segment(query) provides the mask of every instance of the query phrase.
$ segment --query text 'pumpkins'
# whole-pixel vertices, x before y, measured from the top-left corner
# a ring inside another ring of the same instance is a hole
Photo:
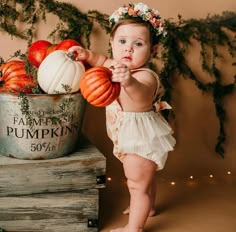
[[[80,62],[75,60],[65,51],[60,50],[56,50],[51,53],[43,60],[38,69],[37,78],[39,86],[41,87],[43,91],[49,94],[68,93],[68,92],[72,93],[78,91],[80,86],[80,82],[81,78],[85,71],[84,65]]]
[[[111,81],[112,71],[109,69],[103,66],[99,66],[88,69],[81,78],[80,86],[80,89],[82,94],[87,101],[91,104],[98,107],[104,107],[110,104],[111,103],[119,96],[120,92],[120,83],[114,82]]]

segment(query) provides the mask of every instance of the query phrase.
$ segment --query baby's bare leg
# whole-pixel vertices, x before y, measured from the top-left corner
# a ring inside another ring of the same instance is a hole
[[[130,194],[130,207],[129,220],[127,225],[123,228],[119,228],[111,231],[115,232],[142,232],[152,206],[152,202],[150,194],[150,187],[153,182],[154,177],[156,169],[156,165],[154,162],[134,154],[127,154],[123,161],[123,165],[126,178],[127,178],[127,182]]]
[[[153,182],[150,187],[149,193],[150,193],[151,202],[152,202],[151,204],[152,206],[149,213],[149,217],[152,217],[156,215],[155,203],[156,195],[156,181],[154,177]],[[126,215],[128,215],[130,210],[130,209],[129,205],[122,213]]]
[[[157,179],[153,178],[152,184],[151,184],[149,192],[150,192],[151,204],[151,208],[149,213],[149,217],[155,216],[156,212],[155,206],[156,194],[156,180]]]

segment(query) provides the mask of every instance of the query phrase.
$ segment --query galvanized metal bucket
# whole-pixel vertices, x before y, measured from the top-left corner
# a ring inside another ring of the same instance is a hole
[[[0,153],[6,156],[22,159],[51,159],[67,155],[75,150],[79,142],[81,128],[83,120],[86,102],[82,96],[78,91],[77,93],[67,94],[31,94],[23,95],[3,93],[0,94]]]

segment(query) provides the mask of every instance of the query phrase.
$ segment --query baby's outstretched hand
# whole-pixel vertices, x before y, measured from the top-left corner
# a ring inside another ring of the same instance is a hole
[[[69,48],[68,51],[69,53],[73,53],[75,55],[75,59],[78,61],[83,61],[87,60],[89,55],[88,51],[80,46],[73,46]]]
[[[121,64],[119,63],[111,67],[112,73],[113,73],[112,77],[112,81],[115,82],[120,82],[122,86],[126,86],[129,85],[130,82],[132,78],[131,75],[130,70],[125,64]]]

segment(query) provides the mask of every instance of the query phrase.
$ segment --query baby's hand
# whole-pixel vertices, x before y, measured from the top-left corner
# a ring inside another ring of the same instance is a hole
[[[120,82],[122,86],[125,86],[129,85],[130,82],[132,78],[131,75],[129,68],[124,64],[119,64],[119,63],[109,68],[111,69],[113,74],[112,77],[112,81],[115,82]]]
[[[78,61],[83,61],[87,60],[89,55],[88,51],[80,46],[73,46],[69,48],[68,51],[69,52],[74,54],[75,55],[75,59]]]

